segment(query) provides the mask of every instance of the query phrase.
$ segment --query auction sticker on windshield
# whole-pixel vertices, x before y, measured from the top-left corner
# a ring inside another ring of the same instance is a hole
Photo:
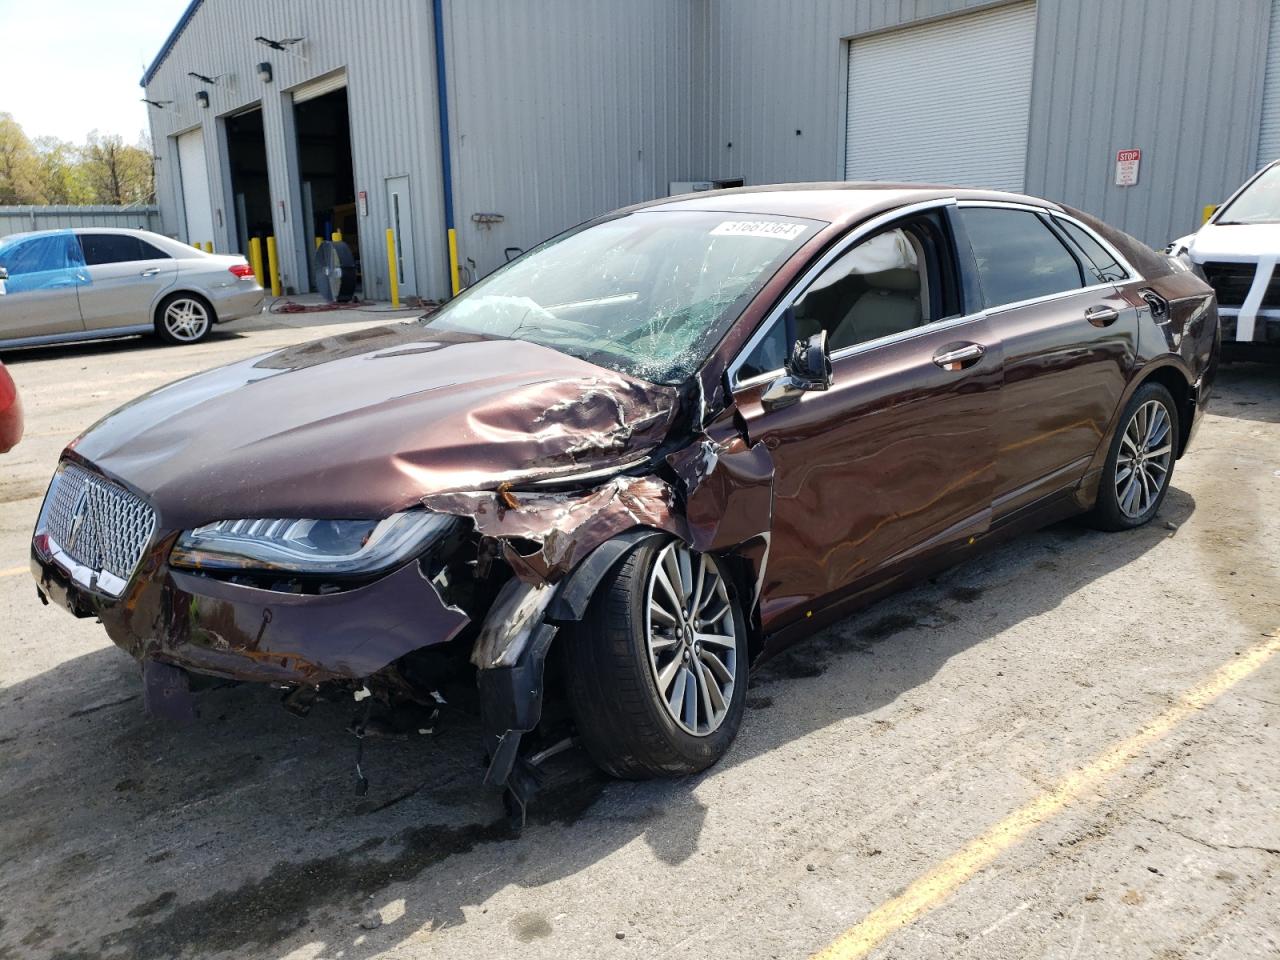
[[[802,224],[771,221],[745,220],[732,220],[723,222],[709,232],[713,236],[749,236],[773,238],[790,241],[803,234],[807,227]]]

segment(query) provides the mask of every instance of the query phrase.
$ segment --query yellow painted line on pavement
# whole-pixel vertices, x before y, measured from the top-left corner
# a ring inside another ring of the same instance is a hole
[[[1280,650],[1280,629],[1266,634],[1270,639],[1222,666],[1203,683],[1180,696],[1175,703],[1132,736],[1095,757],[1091,762],[1065,776],[1052,788],[1038,795],[908,886],[904,892],[881,905],[814,956],[814,960],[857,960],[866,956],[896,932],[931,911],[1012,846],[1074,802],[1093,791],[1104,779],[1116,773],[1187,719],[1259,669]]]
[[[16,576],[29,572],[29,567],[23,566],[4,569],[0,569],[0,578]]]

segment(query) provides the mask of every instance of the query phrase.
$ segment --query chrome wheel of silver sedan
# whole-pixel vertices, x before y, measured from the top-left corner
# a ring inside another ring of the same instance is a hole
[[[1124,431],[1116,462],[1115,478],[1116,500],[1121,511],[1127,516],[1135,519],[1144,516],[1157,501],[1169,477],[1173,450],[1170,417],[1163,403],[1157,400],[1148,400],[1136,409]]]
[[[169,302],[163,310],[161,321],[164,331],[174,341],[186,343],[196,342],[204,337],[210,328],[210,319],[208,307],[199,300],[187,297],[180,297]]]
[[[676,541],[665,546],[656,557],[649,576],[646,595],[646,638],[648,657],[659,694],[669,715],[684,731],[696,736],[707,736],[718,729],[726,717],[733,695],[737,672],[737,640],[735,622],[726,584],[713,560]]]

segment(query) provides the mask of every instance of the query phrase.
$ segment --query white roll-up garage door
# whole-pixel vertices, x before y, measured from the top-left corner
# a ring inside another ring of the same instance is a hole
[[[849,41],[845,179],[931,182],[1022,191],[1024,184],[1029,123],[1036,12],[1035,2],[1024,2]]]
[[[186,242],[194,244],[214,241],[214,234],[212,209],[202,130],[198,128],[177,137],[179,171],[186,224]]]
[[[317,98],[326,94],[345,87],[347,83],[346,70],[341,70],[301,85],[291,90],[294,103],[300,103]]]
[[[1258,168],[1280,157],[1280,0],[1273,0],[1264,85],[1262,117],[1257,162]]]

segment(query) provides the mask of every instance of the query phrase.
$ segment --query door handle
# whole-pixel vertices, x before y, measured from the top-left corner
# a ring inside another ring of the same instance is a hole
[[[140,277],[150,277],[158,275],[160,272],[160,268],[150,268],[140,272]]]
[[[1108,326],[1116,321],[1119,315],[1118,311],[1114,308],[1107,306],[1100,305],[1089,308],[1085,312],[1085,318],[1091,324],[1097,327],[1104,327]]]
[[[958,371],[974,364],[985,354],[985,348],[982,344],[971,343],[957,348],[937,353],[932,358],[934,363],[945,370]]]

